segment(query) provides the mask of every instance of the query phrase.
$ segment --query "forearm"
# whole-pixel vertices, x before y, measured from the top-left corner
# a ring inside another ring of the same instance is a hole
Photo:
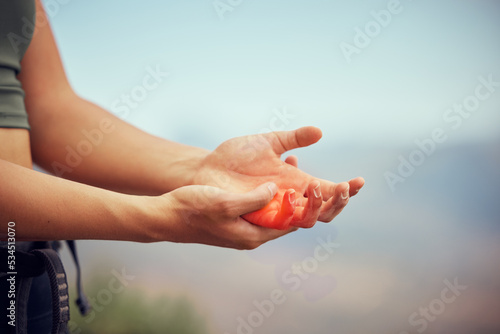
[[[203,150],[174,143],[149,135],[120,120],[99,107],[76,96],[67,80],[50,26],[50,24],[36,25],[33,39],[22,61],[22,71],[18,76],[25,92],[25,101],[31,127],[31,145],[34,162],[50,172],[69,179],[117,191],[140,194],[160,194],[189,183],[192,177],[191,171],[196,168],[201,156],[205,154]],[[37,0],[37,18],[47,19],[41,1]]]
[[[170,193],[154,197],[122,194],[66,180],[31,170],[0,159],[0,226],[4,226],[0,233],[0,240],[7,240],[7,222],[15,222],[16,240],[69,240],[88,239],[119,240],[145,242],[166,241],[190,243],[198,243],[243,249],[256,247],[262,243],[292,231],[281,231],[263,228],[249,223],[242,219],[239,215],[260,209],[273,198],[277,190],[276,185],[264,184],[248,193],[230,193],[221,189],[204,186],[196,186],[182,187]]]
[[[64,95],[37,99],[36,104],[27,106],[34,110],[30,114],[32,151],[34,162],[53,174],[72,180],[116,191],[137,194],[161,194],[192,183],[192,177],[201,160],[208,152],[202,149],[173,142],[150,135],[121,120],[98,106],[80,98],[69,91]]]
[[[12,221],[16,223],[16,236],[18,240],[55,240],[90,239],[144,241],[148,241],[148,232],[147,225],[149,210],[148,205],[150,197],[145,197],[122,194],[101,189],[58,178],[38,172],[5,161],[0,159],[0,176],[2,180],[0,190],[0,221],[5,228],[0,232],[1,239],[5,238],[7,231],[5,223]]]

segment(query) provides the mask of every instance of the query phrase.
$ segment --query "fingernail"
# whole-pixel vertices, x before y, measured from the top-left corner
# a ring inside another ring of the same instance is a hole
[[[294,189],[289,195],[288,201],[289,199],[290,204],[294,205],[295,203],[296,196],[295,191]]]
[[[317,186],[313,189],[314,196],[317,198],[320,198],[321,196],[321,192],[320,185],[319,185]]]
[[[270,192],[271,196],[274,196],[277,191],[277,186],[273,183],[269,183],[271,184],[267,184],[269,185],[267,186]]]
[[[348,188],[341,194],[341,198],[344,200],[348,199],[349,197],[349,185]]]

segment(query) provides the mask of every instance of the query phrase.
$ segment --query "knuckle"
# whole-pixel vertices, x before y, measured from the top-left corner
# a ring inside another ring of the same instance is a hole
[[[334,217],[333,214],[329,214],[327,215],[321,216],[319,217],[319,221],[326,223],[328,223],[332,221]]]
[[[234,211],[234,206],[232,202],[228,196],[221,194],[222,195],[218,195],[216,199],[216,203],[213,207],[213,208],[216,212],[217,213],[223,217],[231,217]]]
[[[316,221],[314,220],[315,221],[307,222],[305,223],[304,226],[305,229],[309,229],[313,227],[315,225]]]
[[[318,198],[314,201],[313,202],[313,206],[314,210],[319,210],[323,204],[323,201],[321,197],[319,198]]]

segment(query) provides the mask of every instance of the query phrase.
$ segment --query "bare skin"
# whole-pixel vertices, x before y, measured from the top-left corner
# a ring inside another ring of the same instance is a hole
[[[308,146],[317,142],[322,136],[321,131],[314,127],[305,127],[293,131],[279,132],[235,138],[223,143],[212,153],[206,157],[195,178],[197,182],[236,190],[241,189],[249,190],[263,182],[270,181],[275,182],[280,189],[294,189],[297,193],[296,208],[292,225],[305,228],[312,227],[317,220],[328,222],[337,216],[347,204],[350,196],[354,196],[364,184],[364,180],[360,178],[338,184],[325,180],[316,179],[297,168],[297,158],[293,156],[284,161],[280,160],[281,155],[292,149]],[[314,188],[317,195],[314,197]]]
[[[285,190],[280,189],[273,199],[263,208],[253,212],[243,215],[242,217],[250,222],[261,226],[283,230],[288,229],[292,223],[296,207],[296,199],[295,190],[291,189]]]
[[[12,162],[24,167],[32,168],[32,164],[30,148],[30,140],[29,131],[24,129],[16,129],[0,128],[0,159]]]
[[[361,178],[338,184],[324,180],[317,180],[298,169],[296,158],[290,157],[284,162],[279,159],[287,150],[310,145],[320,139],[321,131],[312,127],[260,136],[250,136],[231,139],[212,152],[162,139],[143,132],[75,94],[66,78],[49,25],[36,26],[35,35],[22,62],[22,71],[19,76],[26,94],[25,101],[32,131],[17,129],[0,129],[0,174],[2,186],[0,190],[0,222],[15,221],[17,240],[99,239],[147,242],[159,241],[192,242],[241,249],[250,249],[295,230],[297,227],[280,230],[266,228],[250,223],[240,216],[260,209],[270,202],[280,188],[285,185],[306,196],[296,204],[308,213],[298,217],[295,226],[312,227],[317,219],[330,222],[348,203],[339,195],[347,190],[353,196],[365,183]],[[102,129],[103,121],[108,125],[98,144],[92,146],[92,152],[70,167],[67,162],[68,147],[75,149],[86,138],[82,133]],[[32,161],[53,174],[57,171],[54,166],[66,166],[60,178],[32,171]],[[248,152],[238,152],[235,157],[234,149],[251,144],[255,166],[249,168]],[[322,200],[307,195],[319,182],[321,186]],[[37,11],[44,12],[38,0]],[[234,161],[229,168],[224,161]],[[228,180],[221,184],[221,178]]]

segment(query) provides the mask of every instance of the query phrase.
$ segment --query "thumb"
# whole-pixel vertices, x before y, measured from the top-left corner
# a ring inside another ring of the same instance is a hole
[[[276,184],[271,182],[263,184],[256,188],[248,192],[235,195],[234,200],[240,202],[238,215],[242,215],[251,212],[259,210],[265,206],[273,199],[277,192],[278,188]]]
[[[271,141],[273,149],[275,153],[280,155],[290,150],[311,145],[317,142],[322,137],[322,133],[320,129],[316,127],[311,126],[307,126],[291,131],[277,131],[269,134],[274,136],[273,140]]]

